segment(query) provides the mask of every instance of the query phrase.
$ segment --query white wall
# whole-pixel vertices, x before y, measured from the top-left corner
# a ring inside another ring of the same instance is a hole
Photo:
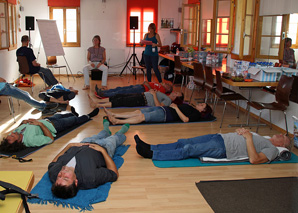
[[[104,3],[98,0],[81,0],[81,47],[64,47],[65,57],[74,75],[81,70],[86,63],[86,55],[88,47],[92,46],[92,37],[97,34],[101,36],[102,42],[102,46],[106,48],[107,52],[107,59],[111,67],[125,62],[132,53],[132,47],[126,47],[126,0],[108,0]],[[171,45],[175,40],[175,34],[171,34],[169,29],[160,29],[161,18],[174,18],[174,28],[179,27],[181,22],[181,13],[178,12],[178,8],[182,6],[183,0],[159,0],[159,10],[157,26],[163,45]],[[21,36],[28,33],[25,29],[25,16],[33,16],[37,19],[49,19],[49,9],[47,4],[47,0],[22,0],[20,5],[24,7],[24,11],[19,11],[21,18],[19,19],[21,32],[18,32],[18,47],[22,46],[20,40]],[[18,67],[15,56],[16,50],[9,51],[5,50],[0,50],[0,75],[9,81],[13,81],[19,76],[18,71]],[[31,31],[31,39],[35,55],[38,56],[38,61],[42,66],[46,66],[46,60],[39,33],[37,24],[35,21],[35,31]],[[109,73],[120,73],[124,65],[117,68],[111,68]],[[137,47],[136,50],[139,60],[141,60],[141,54],[144,49],[143,47]],[[58,59],[58,63],[62,65],[66,63],[61,55]],[[20,8],[17,5],[17,10]]]

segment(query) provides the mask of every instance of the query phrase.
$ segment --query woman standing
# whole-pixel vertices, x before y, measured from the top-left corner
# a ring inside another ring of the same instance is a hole
[[[106,52],[105,48],[100,46],[101,42],[101,39],[99,35],[95,35],[92,40],[93,44],[93,46],[89,48],[88,49],[87,60],[89,64],[85,66],[83,70],[84,76],[85,85],[83,89],[84,90],[86,90],[90,88],[89,71],[93,69],[98,69],[102,71],[103,72],[102,77],[102,87],[103,89],[107,89],[107,87],[108,67],[103,64],[106,62]]]
[[[283,59],[283,65],[287,65],[291,68],[295,66],[295,61],[294,50],[291,48],[290,48],[292,45],[292,39],[290,38],[285,38]]]
[[[149,33],[145,34],[144,39],[142,40],[148,41],[153,43],[149,45],[145,43],[146,45],[144,53],[144,57],[147,73],[147,78],[148,82],[151,82],[151,69],[152,67],[154,71],[157,78],[160,84],[162,81],[162,80],[160,72],[158,68],[158,48],[156,47],[160,47],[162,46],[159,34],[156,33],[156,25],[153,23],[151,23],[148,28]],[[140,42],[143,43],[145,42]]]

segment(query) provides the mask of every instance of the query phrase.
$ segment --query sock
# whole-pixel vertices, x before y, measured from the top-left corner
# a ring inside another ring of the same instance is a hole
[[[151,151],[150,146],[151,145],[147,144],[141,140],[140,139],[138,135],[135,135],[134,138],[136,142],[137,145],[136,146],[137,153],[143,157],[146,158],[152,159],[153,153],[153,151]]]
[[[91,111],[88,115],[90,119],[91,118],[95,116],[99,113],[99,108],[94,109],[92,112]]]
[[[79,115],[76,111],[74,107],[71,107],[71,111],[73,115],[74,114],[77,118]]]
[[[130,125],[127,123],[121,126],[123,127],[118,131],[115,133],[119,133],[124,134],[129,130]]]
[[[141,140],[138,135],[135,135],[134,138],[137,144],[143,146],[141,147],[145,147],[145,148],[150,150],[151,149],[150,144],[148,144]]]
[[[103,126],[105,131],[107,131],[111,136],[111,131],[109,129],[109,121],[106,119],[104,119],[103,122]]]

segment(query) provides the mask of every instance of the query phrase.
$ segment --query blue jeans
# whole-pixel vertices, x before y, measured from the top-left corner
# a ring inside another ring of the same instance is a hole
[[[153,152],[153,160],[180,160],[190,158],[208,157],[217,158],[226,158],[226,150],[223,139],[220,134],[208,134],[210,135],[205,135],[187,139],[179,139],[177,142],[168,144],[151,145],[151,149]]]
[[[90,137],[85,138],[80,142],[83,143],[95,143],[103,147],[107,150],[107,152],[111,158],[113,157],[115,152],[116,148],[124,143],[126,139],[126,137],[125,135],[120,133],[116,133],[115,135],[110,135],[107,131],[103,130],[97,134]]]
[[[84,123],[85,122],[89,120],[89,117],[86,115],[80,116],[78,117],[72,114],[72,113],[69,113],[65,114],[54,114],[53,116],[45,118],[52,122],[57,132],[58,133],[64,130],[72,127],[78,124]]]
[[[26,91],[24,91],[7,83],[1,82],[0,84],[5,84],[5,86],[0,91],[0,95],[6,95],[14,97],[14,98],[22,100],[40,111],[42,111],[45,109],[46,105],[46,103],[37,101]]]
[[[149,107],[140,110],[145,117],[145,122],[156,122],[160,123],[165,122],[166,119],[165,114],[166,116],[164,109],[161,107]]]
[[[104,97],[110,97],[114,96],[118,94],[126,94],[137,93],[141,93],[145,92],[145,89],[143,85],[137,84],[139,85],[134,85],[123,87],[118,87],[116,88],[103,91],[102,91],[104,95]]]
[[[158,56],[153,56],[145,55],[144,53],[144,59],[146,67],[146,71],[147,77],[148,82],[151,82],[151,69],[153,68],[154,71],[157,78],[160,84],[162,81],[162,80],[160,72],[158,68],[158,62],[159,56],[157,55]]]
[[[38,73],[43,80],[44,78],[45,83],[49,86],[52,86],[59,83],[55,77],[54,76],[50,69],[45,68],[41,67],[40,68],[38,72]]]

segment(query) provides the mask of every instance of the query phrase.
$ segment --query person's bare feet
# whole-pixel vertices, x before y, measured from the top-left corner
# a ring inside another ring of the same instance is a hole
[[[113,115],[109,114],[107,114],[108,117],[110,122],[114,125],[116,124],[117,120]]]
[[[104,107],[104,111],[108,116],[111,115],[109,116],[114,116],[114,114],[110,111],[105,108],[107,107]]]
[[[77,95],[78,94],[78,90],[74,89],[73,87],[69,87],[69,89]]]
[[[88,95],[89,103],[91,108],[97,108],[97,103],[93,101],[93,100],[89,94]]]
[[[90,88],[90,86],[88,85],[86,85],[81,89],[85,90],[89,90]]]

